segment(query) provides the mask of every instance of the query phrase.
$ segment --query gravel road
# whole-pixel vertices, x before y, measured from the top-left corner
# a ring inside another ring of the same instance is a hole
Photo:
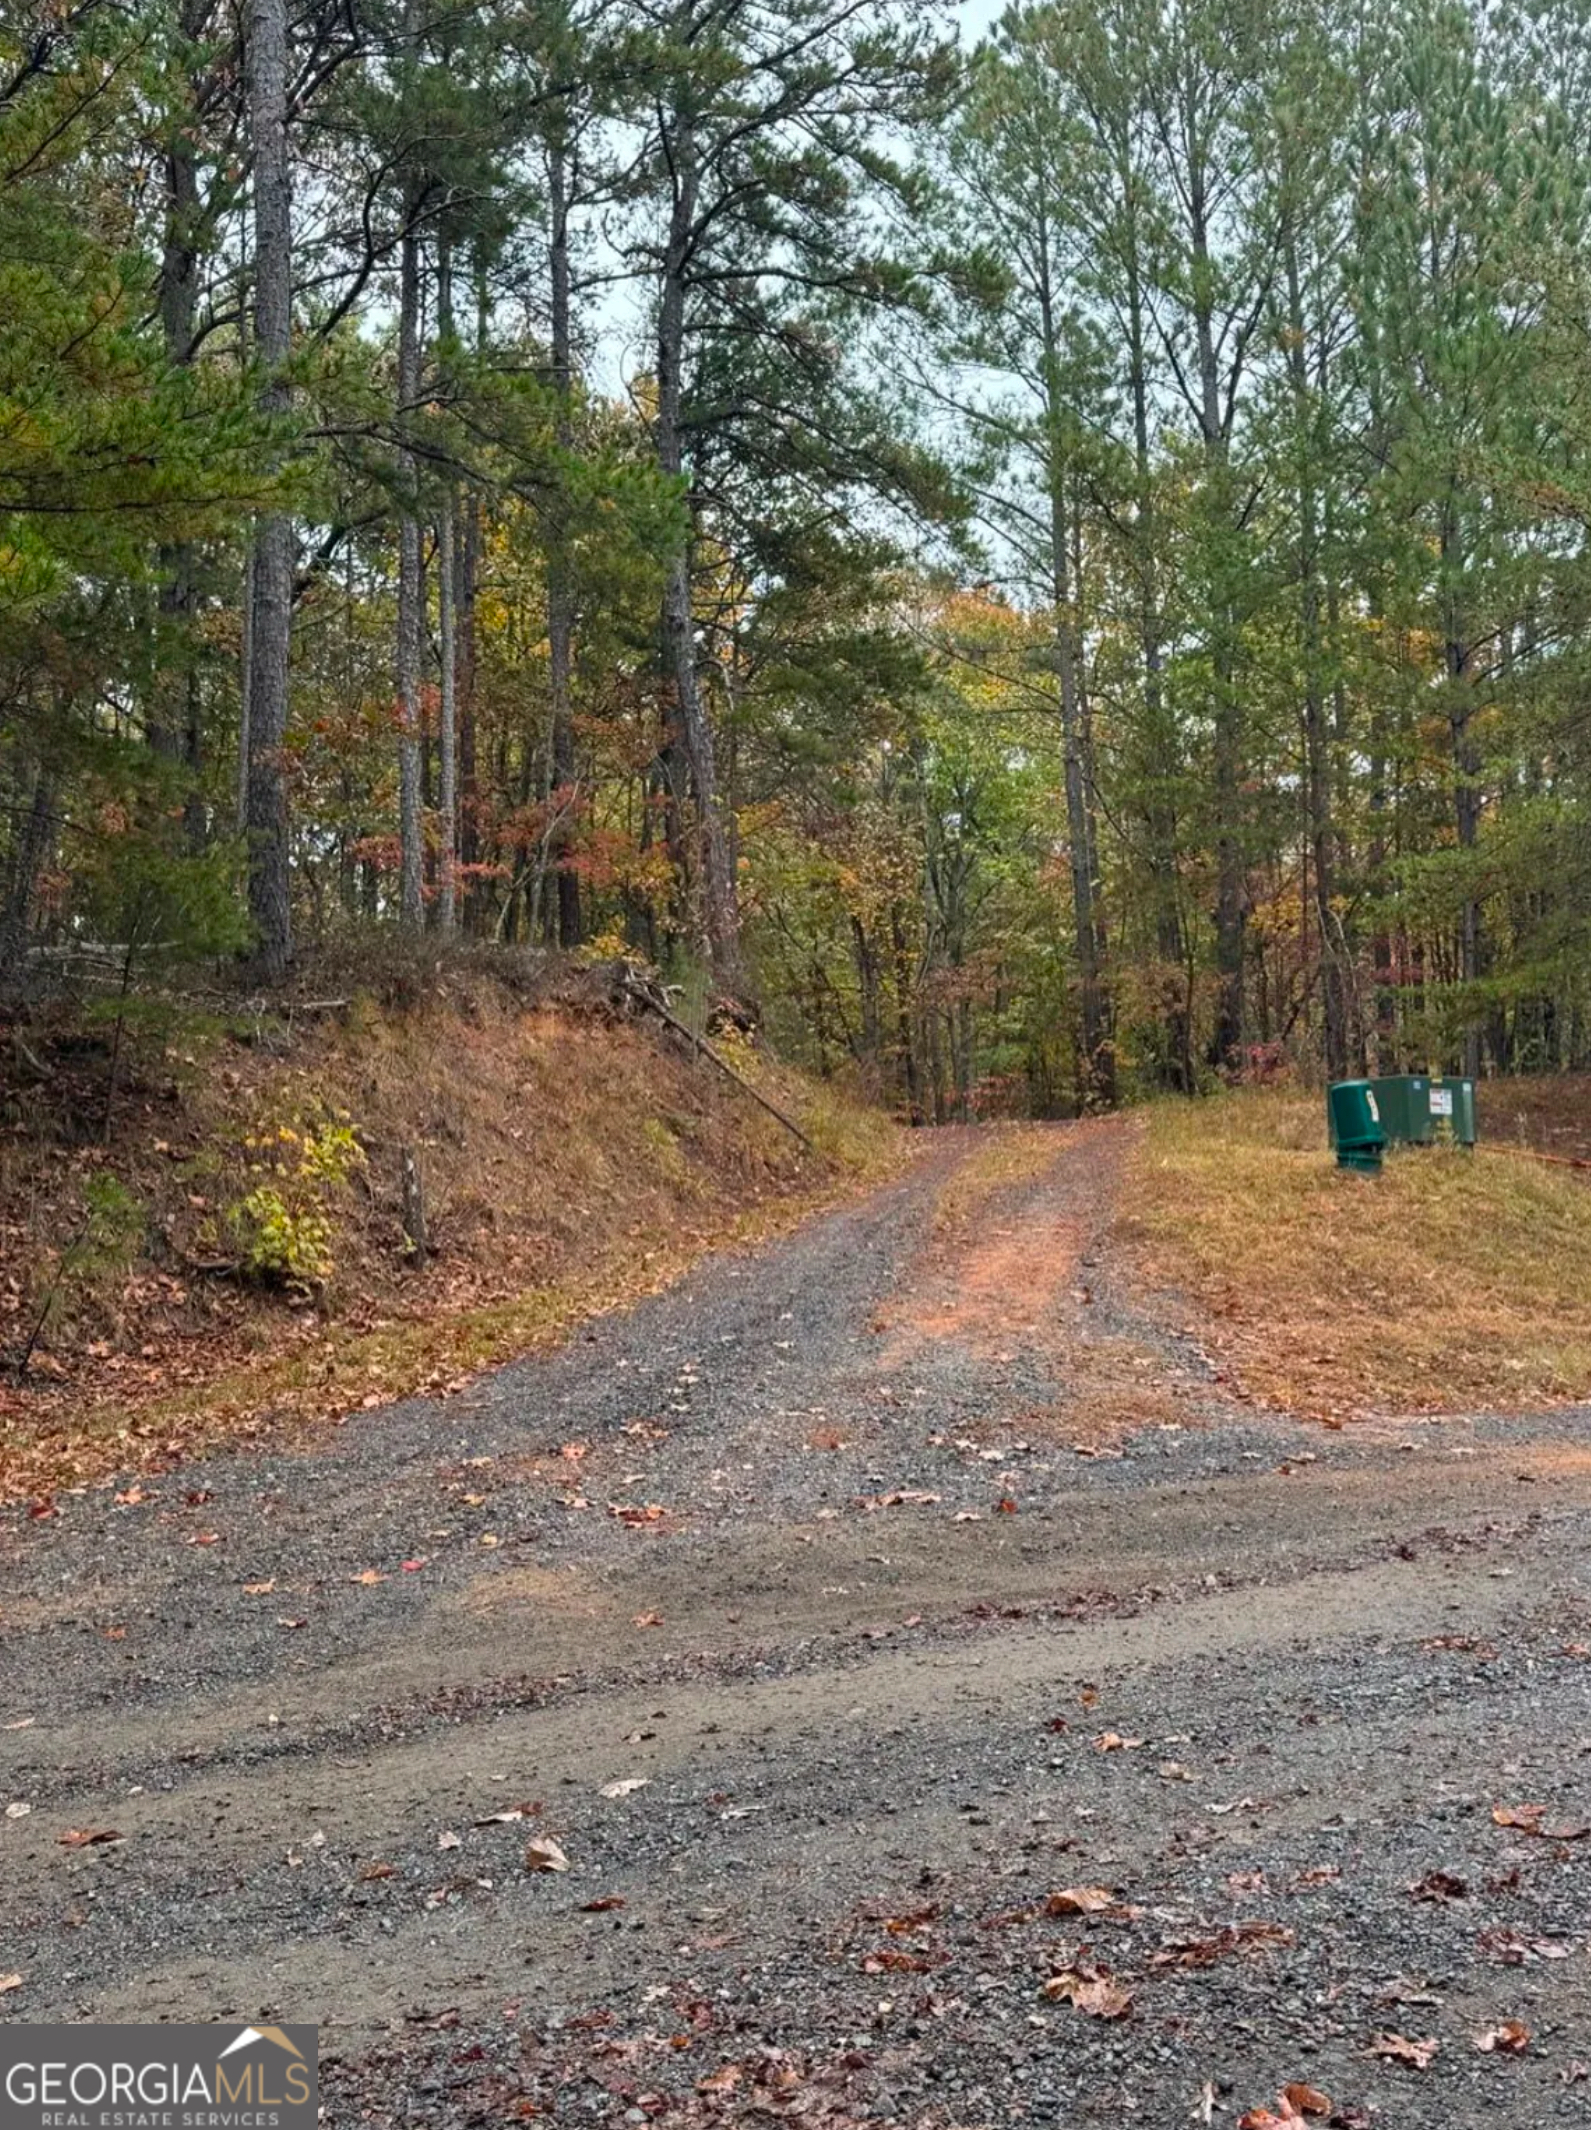
[[[1591,2122],[1591,1412],[1317,1430],[1231,1402],[1193,1339],[1139,1313],[1110,1262],[1112,1197],[1130,1123],[1055,1128],[1052,1161],[1024,1181],[989,1183],[986,1136],[942,1132],[902,1181],[768,1249],[711,1260],[677,1288],[452,1398],[365,1412],[305,1451],[221,1459],[0,1522],[0,2019],[318,2021],[328,2124],[801,2125],[909,2130],[1236,2123],[1292,2086],[1304,2121],[1403,2130]]]

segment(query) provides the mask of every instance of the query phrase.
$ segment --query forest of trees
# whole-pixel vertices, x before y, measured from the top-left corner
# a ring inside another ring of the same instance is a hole
[[[650,960],[693,1001],[739,1001],[786,1052],[920,1117],[1070,1109],[1278,1069],[1532,1071],[1591,1065],[1591,9],[1581,0],[1372,8],[1353,0],[1074,0],[1014,8],[978,42],[950,6],[861,0],[14,0],[0,20],[0,987],[14,1008],[192,973],[266,992],[383,929]]]

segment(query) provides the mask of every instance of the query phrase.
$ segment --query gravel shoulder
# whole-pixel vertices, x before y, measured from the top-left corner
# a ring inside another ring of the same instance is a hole
[[[944,1132],[900,1182],[764,1251],[713,1259],[675,1288],[453,1398],[360,1415],[311,1452],[221,1459],[0,1522],[0,1966],[8,2019],[300,2018],[321,2024],[328,2124],[801,2122],[921,2130],[1226,2121],[1303,2081],[1347,2128],[1591,2122],[1591,1412],[1319,1430],[1232,1404],[1196,1342],[1139,1313],[1110,1260],[1111,1207],[1131,1124],[1060,1127],[1038,1173],[967,1196],[982,1136]],[[527,1844],[552,1841],[570,1868],[527,1869]],[[1527,2046],[1475,2046],[1517,2019]]]

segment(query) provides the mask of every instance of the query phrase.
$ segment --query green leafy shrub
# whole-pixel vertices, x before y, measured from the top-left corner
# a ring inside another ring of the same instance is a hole
[[[257,1179],[233,1209],[229,1219],[239,1244],[242,1268],[248,1275],[263,1282],[301,1288],[322,1287],[334,1271],[331,1197],[365,1166],[365,1156],[346,1113],[281,1122],[245,1140],[249,1174]]]

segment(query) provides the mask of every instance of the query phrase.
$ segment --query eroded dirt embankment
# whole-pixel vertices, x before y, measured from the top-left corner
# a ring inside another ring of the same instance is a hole
[[[0,1499],[41,1498],[119,1467],[154,1473],[200,1451],[294,1432],[405,1395],[446,1390],[477,1368],[546,1345],[586,1315],[661,1287],[708,1248],[766,1235],[904,1165],[911,1135],[740,1045],[737,1066],[806,1130],[806,1145],[654,1018],[625,1017],[602,970],[566,971],[552,997],[524,997],[481,973],[445,964],[422,1003],[381,1009],[367,992],[319,1003],[330,1010],[198,1024],[164,1001],[159,1035],[128,1039],[112,1083],[112,1037],[68,1025],[31,1031],[27,1083],[11,1084],[0,1040]],[[417,1179],[426,1250],[418,1254],[405,1176]]]

